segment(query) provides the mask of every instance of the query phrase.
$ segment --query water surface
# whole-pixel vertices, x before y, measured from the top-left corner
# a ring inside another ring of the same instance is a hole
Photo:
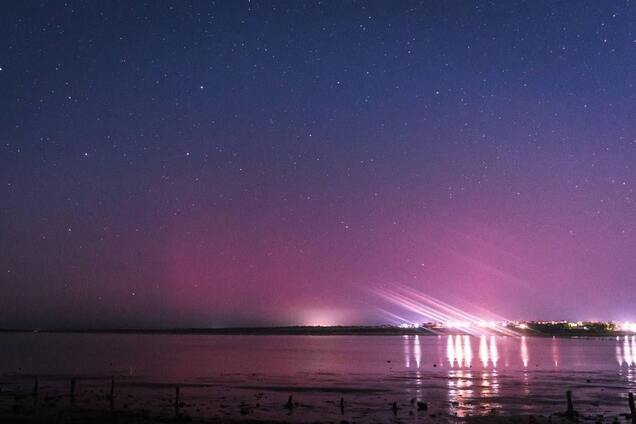
[[[70,378],[77,378],[77,402],[94,407],[108,407],[104,396],[109,389],[111,376],[115,377],[117,388],[116,408],[138,409],[164,415],[173,413],[174,385],[181,385],[182,412],[192,416],[229,418],[248,415],[258,419],[281,419],[291,421],[349,419],[362,420],[417,419],[418,415],[452,416],[559,412],[565,409],[565,390],[573,390],[577,410],[588,415],[614,415],[627,412],[627,392],[636,390],[636,336],[613,338],[545,338],[488,336],[267,336],[21,333],[0,335],[0,374],[4,385],[15,393],[31,391],[35,375],[39,377],[39,392],[51,399],[51,409],[65,403]],[[290,394],[298,405],[290,411],[283,407]],[[417,411],[417,400],[428,402],[428,411]],[[16,401],[0,396],[6,407]],[[399,406],[398,414],[393,415],[392,402]],[[345,400],[344,411],[340,409],[340,398]]]

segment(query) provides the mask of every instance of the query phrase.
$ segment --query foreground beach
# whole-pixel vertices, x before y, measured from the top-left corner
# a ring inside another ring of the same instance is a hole
[[[168,419],[132,413],[123,413],[109,414],[92,411],[79,411],[53,415],[45,415],[34,417],[21,417],[10,415],[0,415],[0,419],[4,423],[93,423],[101,424],[122,423],[172,423],[187,422],[204,424],[211,423],[244,424],[252,423],[256,424],[260,423],[283,424],[291,421],[262,420],[245,418],[241,419],[203,419],[186,417],[179,419]],[[544,415],[511,416],[461,417],[439,417],[433,416],[404,419],[394,418],[379,422],[391,422],[396,423],[416,421],[438,423],[451,423],[456,422],[494,424],[521,424],[525,423],[532,424],[555,423],[590,422],[618,422],[622,421],[631,422],[631,418],[627,416],[605,417],[579,417],[572,419],[560,414]],[[341,424],[350,423],[344,419],[340,421],[305,421],[309,423],[330,423],[337,422]],[[296,420],[292,422],[306,422],[301,420]]]
[[[115,423],[180,423],[184,422],[199,423],[226,423],[230,424],[253,423],[328,423],[371,422],[409,423],[422,422],[445,423],[457,422],[490,424],[509,423],[526,423],[530,424],[551,423],[589,422],[602,423],[632,422],[631,414],[607,415],[586,415],[578,414],[571,416],[566,413],[510,415],[501,415],[494,412],[484,415],[470,415],[460,416],[431,413],[419,410],[415,404],[412,408],[399,409],[397,413],[387,413],[382,417],[378,417],[377,410],[373,419],[368,419],[362,411],[358,411],[358,416],[352,417],[344,414],[339,418],[317,418],[310,414],[305,419],[303,411],[281,413],[279,419],[258,417],[258,413],[245,412],[245,408],[254,411],[248,405],[240,404],[242,417],[232,416],[213,416],[209,417],[191,416],[184,413],[171,417],[147,411],[109,411],[102,409],[71,407],[47,410],[22,409],[0,412],[0,422],[5,423],[90,423],[108,424]],[[309,405],[302,405],[300,409],[309,407]],[[191,407],[195,405],[183,404]]]
[[[68,376],[37,377],[22,375],[5,376],[0,394],[0,422],[70,423],[91,422],[101,423],[218,422],[236,423],[253,422],[291,423],[376,422],[429,422],[532,423],[576,421],[611,422],[629,420],[629,406],[623,390],[607,378],[594,378],[588,373],[570,376],[560,375],[528,376],[533,379],[525,397],[493,393],[493,384],[514,386],[514,376],[501,375],[494,383],[481,373],[470,373],[442,377],[434,373],[418,372],[380,378],[374,383],[363,378],[349,378],[345,384],[339,376],[307,375],[307,384],[290,384],[287,377],[274,378],[262,375],[237,375],[220,377],[216,382],[183,384],[171,383],[151,383],[122,377],[118,380],[84,376],[81,380]],[[574,388],[572,413],[568,414],[565,387]],[[402,385],[417,387],[415,391],[404,389]]]
[[[406,423],[425,422],[443,423],[450,422],[484,423],[530,423],[601,422],[632,422],[631,414],[585,414],[564,412],[540,414],[519,413],[515,414],[499,413],[496,409],[488,409],[489,401],[485,400],[472,414],[452,414],[438,409],[439,405],[431,404],[429,412],[429,403],[418,399],[373,407],[356,405],[356,396],[349,397],[347,402],[326,402],[331,409],[341,409],[337,412],[326,412],[320,405],[302,402],[295,402],[273,405],[263,396],[255,396],[264,403],[254,400],[250,403],[246,400],[234,405],[229,399],[215,405],[204,402],[179,402],[178,406],[163,397],[141,400],[129,394],[116,402],[121,405],[117,408],[109,397],[97,392],[89,391],[82,396],[83,406],[69,404],[70,400],[57,395],[37,397],[4,390],[0,395],[0,422],[5,423],[166,423],[174,422],[211,423],[321,423],[378,422]],[[157,403],[154,407],[148,405],[153,401]],[[146,406],[139,408],[140,402]]]

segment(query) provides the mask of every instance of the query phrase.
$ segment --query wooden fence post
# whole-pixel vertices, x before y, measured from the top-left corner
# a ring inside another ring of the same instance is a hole
[[[71,379],[70,390],[70,402],[72,406],[75,405],[75,397],[76,383],[76,379],[74,378]]]
[[[572,417],[575,415],[574,406],[573,408],[572,394],[571,390],[566,391],[567,406],[567,410],[566,414],[568,417]]]
[[[175,388],[175,405],[174,403],[175,411],[175,416],[178,417],[179,417],[180,411],[179,412],[180,393],[180,388],[181,387],[177,386]]]

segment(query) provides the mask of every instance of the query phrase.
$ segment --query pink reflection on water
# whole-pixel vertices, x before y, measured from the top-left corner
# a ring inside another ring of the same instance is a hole
[[[411,363],[410,360],[411,359],[410,354],[411,356],[410,349],[410,343],[409,336],[404,334],[403,339],[403,344],[404,356],[405,364],[406,368],[410,368]]]
[[[481,361],[484,368],[488,367],[489,358],[489,354],[488,347],[486,339],[486,336],[481,335],[483,336],[480,336],[479,351],[479,357]]]
[[[411,336],[406,335],[402,336],[403,342],[403,351],[405,366],[406,368],[410,368],[414,361],[415,367],[419,369],[421,365],[422,358],[422,354],[420,337],[416,334],[412,339],[412,347],[411,344]]]
[[[455,351],[456,359],[458,364],[458,368],[463,366],[464,359],[464,355],[461,336],[457,335],[454,340],[455,347]]]
[[[481,414],[484,415],[489,413],[494,409],[498,409],[502,407],[501,403],[496,400],[499,396],[500,386],[497,370],[493,369],[491,372],[483,371],[481,374],[481,384],[477,395],[481,401]]]
[[[498,367],[497,366],[497,363],[499,359],[499,355],[496,335],[495,337],[494,335],[490,337],[490,357],[494,368]]]
[[[521,360],[525,369],[526,368],[528,367],[529,359],[529,354],[527,345],[527,341],[525,336],[521,336],[520,349]]]
[[[500,357],[498,344],[499,338],[493,335],[489,336],[483,335],[479,337],[463,336],[448,336],[447,341],[447,361],[454,367],[456,362],[459,369],[448,371],[448,397],[453,411],[459,417],[477,413],[481,415],[488,414],[502,406],[498,399],[500,392],[499,372],[495,369]],[[477,358],[483,369],[479,374],[473,375],[470,369],[473,361],[473,339],[478,343]],[[472,398],[480,399],[479,408],[466,401]],[[502,343],[507,339],[501,338]]]
[[[457,408],[456,411],[458,417],[463,417],[467,415],[474,406],[463,404],[464,399],[469,399],[473,397],[473,377],[471,371],[457,370],[449,370],[448,387],[448,398],[452,407]]]
[[[522,381],[523,385],[523,391],[524,395],[529,395],[530,391],[528,375],[528,371],[527,369],[529,361],[529,354],[528,350],[526,337],[522,335],[520,343],[520,351],[521,359],[524,368],[523,373],[523,377]]]
[[[418,335],[415,335],[414,342],[414,356],[417,368],[419,369],[421,364],[422,352],[421,354],[420,340]]]
[[[484,368],[487,368],[491,364],[495,369],[499,360],[499,354],[497,337],[493,335],[489,337],[485,336],[480,336],[479,349],[479,358]]]
[[[616,338],[617,342],[615,347],[615,351],[616,359],[619,365],[619,367],[622,367],[623,363],[623,355],[621,347],[619,341],[620,343],[620,338],[618,337]]]
[[[629,336],[624,336],[623,347],[623,354],[624,362],[629,366],[633,365],[634,364],[634,360],[632,347],[630,344]]]
[[[447,339],[447,357],[450,367],[452,368],[454,367],[454,363],[456,358],[455,347],[453,340],[453,336],[449,335]]]
[[[470,336],[464,334],[463,338],[463,342],[464,356],[465,366],[469,368],[472,366],[473,353],[472,352],[471,340]]]
[[[616,358],[621,368],[620,374],[624,375],[630,388],[636,388],[636,336],[629,336],[625,335],[622,340],[617,337],[617,342],[615,347],[616,351]]]

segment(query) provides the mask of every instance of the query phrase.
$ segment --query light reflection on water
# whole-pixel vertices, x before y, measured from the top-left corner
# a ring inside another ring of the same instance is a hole
[[[479,358],[484,368],[487,368],[490,363],[494,369],[496,368],[499,357],[497,342],[495,335],[489,337],[484,335],[479,337]]]
[[[473,354],[472,353],[471,339],[469,336],[465,335],[464,337],[463,335],[463,343],[464,355],[465,359],[464,359],[466,367],[471,367],[472,365]]]
[[[482,335],[480,338],[479,349],[479,356],[484,368],[488,367],[489,358],[489,354],[487,345],[486,340],[486,336]]]
[[[616,354],[616,359],[620,367],[621,366],[625,365],[632,366],[636,365],[636,335],[628,336],[626,335],[621,338],[617,336],[616,341],[617,341],[615,350]]]
[[[490,339],[490,358],[494,367],[496,367],[499,359],[499,356],[497,344],[497,340],[495,336],[491,336]]]
[[[624,395],[627,389],[636,390],[636,336],[577,339],[520,337],[496,335],[393,336],[206,336],[80,335],[4,335],[0,342],[0,377],[7,379],[16,374],[33,375],[96,376],[124,378],[144,382],[215,382],[224,392],[236,387],[238,399],[245,391],[244,385],[260,392],[269,392],[274,406],[293,388],[304,389],[299,395],[317,405],[339,395],[338,388],[345,388],[353,403],[381,404],[398,399],[423,399],[452,414],[484,414],[493,410],[510,411],[543,412],[543,408],[563,409],[562,404],[542,403],[562,399],[566,388],[575,387],[577,400],[585,398],[589,407],[601,394],[604,403],[616,399],[616,406],[603,403],[603,408],[625,409]],[[368,388],[380,390],[380,394],[365,394]],[[67,361],[69,357],[83,358],[81,361]],[[604,387],[605,393],[599,394],[599,387]],[[201,392],[214,388],[199,388]]]
[[[411,363],[410,343],[409,340],[410,336],[406,335],[403,336],[404,356],[405,367],[410,369]]]
[[[527,345],[527,341],[525,336],[521,336],[521,345],[520,350],[521,358],[524,368],[528,367],[529,358],[529,354]]]
[[[634,360],[631,347],[628,336],[625,336],[623,346],[623,350],[624,360],[626,364],[631,365],[632,365]]]
[[[589,352],[578,351],[576,347],[580,344],[591,344],[595,346],[594,356],[604,349],[614,344],[615,358],[619,367],[619,374],[630,387],[636,386],[636,336],[624,336],[614,339],[574,339],[513,337],[490,335],[473,336],[457,335],[443,336],[445,347],[445,361],[439,365],[447,368],[447,400],[459,418],[468,414],[484,414],[502,408],[500,372],[498,366],[503,354],[505,361],[501,366],[518,371],[519,395],[530,396],[536,383],[535,371],[559,371],[561,367],[561,359],[565,357],[564,368],[566,372],[574,367],[591,372],[598,369],[610,370],[609,353],[604,359],[599,357],[589,358]],[[416,396],[421,396],[422,369],[426,366],[426,362],[434,357],[434,351],[428,352],[418,336],[404,336],[404,349],[405,367],[409,369],[413,363],[417,369],[416,377],[417,383]],[[480,399],[478,408],[467,400],[471,399]],[[531,410],[527,405],[519,405],[523,410]],[[534,395],[540,395],[542,391],[534,389]],[[514,352],[516,356],[508,356]]]
[[[599,349],[607,345],[613,339],[561,339],[554,337],[550,339],[485,335],[475,337],[460,335],[445,335],[447,375],[447,401],[457,409],[457,416],[501,408],[502,404],[499,400],[501,384],[498,366],[503,351],[505,359],[504,367],[519,371],[520,394],[526,396],[532,393],[533,370],[550,370],[559,371],[564,354],[560,351],[565,348],[566,370],[575,367],[590,371],[611,368],[607,360],[597,357],[591,358],[576,349],[576,345],[582,343],[596,344]],[[622,376],[630,387],[636,386],[636,336],[622,336],[615,339],[614,346],[615,358],[619,368],[619,376]],[[409,369],[411,362],[415,363],[418,370],[418,382],[424,362],[433,356],[424,351],[419,337],[404,337],[405,365]],[[464,403],[466,399],[477,398],[481,400],[480,411],[475,411],[473,405]],[[516,352],[517,356],[510,357],[509,352]],[[473,353],[477,352],[476,363]]]
[[[226,373],[249,373],[267,371],[272,374],[289,375],[296,373],[318,371],[335,373],[384,374],[402,369],[420,370],[436,373],[462,369],[520,371],[548,370],[611,371],[636,367],[636,335],[622,336],[614,338],[541,338],[492,335],[473,336],[461,335],[429,336],[420,335],[388,336],[203,336],[87,335],[20,334],[3,336],[0,345],[0,374],[17,372],[48,373],[136,374],[186,380]],[[65,358],[81,355],[83,361],[69,361]],[[183,358],[183,361],[173,361],[175,357]]]
[[[461,369],[472,368],[477,365],[483,369],[496,368],[503,357],[503,367],[517,369],[521,371],[531,368],[530,362],[534,355],[535,367],[542,368],[559,369],[562,355],[561,348],[566,347],[566,354],[569,358],[568,364],[570,368],[574,365],[584,368],[591,367],[595,369],[601,365],[608,366],[607,361],[597,357],[587,359],[585,353],[577,352],[573,344],[587,339],[590,343],[594,340],[599,340],[602,345],[607,345],[607,341],[613,339],[589,339],[529,338],[525,336],[516,337],[489,335],[474,336],[462,335],[449,335],[435,339],[442,340],[445,345],[445,359],[441,366],[447,365],[451,369]],[[426,349],[431,343],[422,343],[434,339],[424,336],[402,336],[403,344],[404,367],[421,369],[426,361],[433,360],[436,348]],[[636,335],[616,337],[613,349],[615,360],[620,367],[636,367]],[[511,351],[517,353],[516,357],[509,357]],[[439,346],[439,342],[434,345]]]
[[[461,406],[465,407],[458,410],[458,416],[463,416],[468,413],[473,409],[470,405],[463,405],[463,400],[472,398],[474,394],[473,391],[473,377],[471,371],[459,369],[460,370],[453,370],[449,371],[448,388],[448,398],[451,405],[456,407]]]
[[[418,369],[420,368],[422,356],[421,351],[420,344],[420,340],[418,335],[417,334],[414,338],[414,353],[416,365]]]
[[[445,335],[447,374],[447,397],[449,403],[459,417],[476,413],[485,414],[502,407],[499,397],[501,384],[497,367],[500,359],[500,345],[505,345],[507,354],[509,347],[518,352],[518,359],[511,362],[520,365],[522,393],[527,396],[530,392],[530,378],[529,374],[530,350],[527,337],[523,336],[519,338],[490,335],[483,335],[476,337],[464,335]],[[410,368],[413,363],[417,369],[416,378],[418,382],[416,392],[417,397],[421,396],[421,373],[420,369],[425,358],[432,356],[422,351],[420,337],[403,336],[404,348],[405,367]],[[556,369],[559,367],[559,340],[553,337],[550,341],[550,365]],[[475,410],[476,405],[465,401],[474,398],[480,399],[479,410]],[[476,349],[478,362],[473,363],[473,353]],[[506,362],[506,368],[510,363],[510,358]],[[473,370],[478,365],[481,370]]]
[[[636,387],[636,335],[627,336],[619,337],[616,338],[616,359],[620,368],[619,375],[624,376],[631,388]]]

